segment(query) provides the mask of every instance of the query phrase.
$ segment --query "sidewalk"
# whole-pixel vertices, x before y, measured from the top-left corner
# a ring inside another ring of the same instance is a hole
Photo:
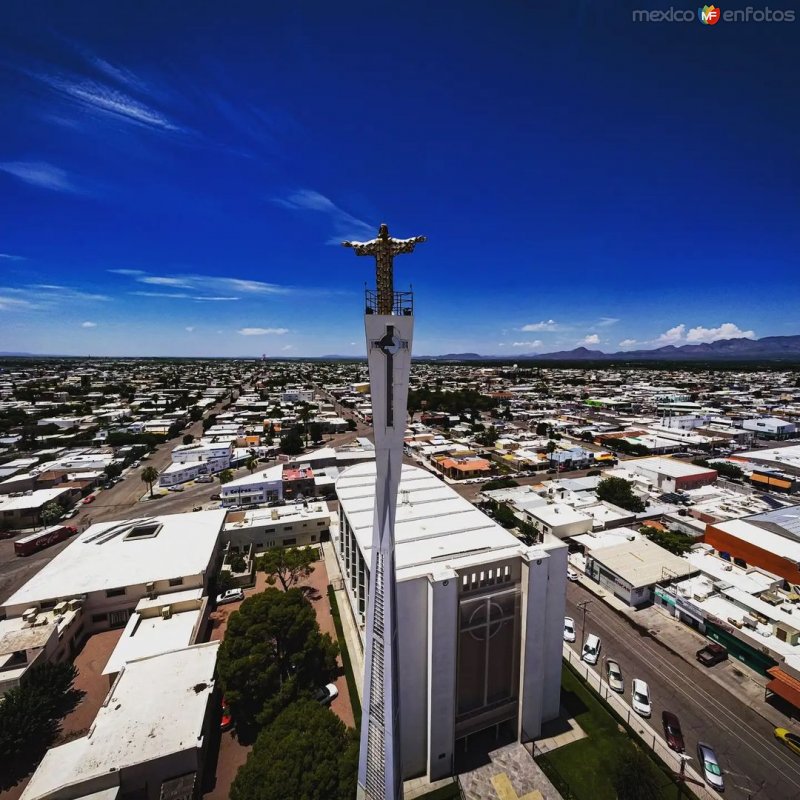
[[[333,587],[348,653],[350,658],[359,695],[359,699],[363,699],[363,685],[364,667],[363,646],[361,638],[346,591],[333,540],[329,540],[321,543],[324,561],[330,583]]]
[[[633,609],[579,571],[579,583],[637,627],[646,630],[656,641],[688,663],[697,668],[696,651],[712,641],[669,615],[657,606],[652,606],[638,610]],[[792,719],[764,701],[765,687],[769,679],[757,673],[734,659],[724,662],[702,672],[756,712],[775,727],[794,727]]]

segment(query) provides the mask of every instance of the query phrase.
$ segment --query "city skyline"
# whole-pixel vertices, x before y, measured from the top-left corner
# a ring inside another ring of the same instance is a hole
[[[343,11],[319,6],[309,18],[292,9],[257,9],[219,21],[210,10],[194,9],[189,29],[182,9],[159,9],[157,26],[140,5],[71,9],[11,3],[1,69],[0,103],[12,119],[0,149],[0,182],[6,226],[0,240],[0,350],[71,355],[278,356],[365,355],[357,321],[368,271],[339,255],[338,241],[370,239],[384,221],[397,236],[425,233],[431,242],[410,265],[398,264],[397,287],[413,284],[421,315],[415,348],[421,354],[472,352],[504,355],[586,348],[610,351],[800,333],[789,311],[800,287],[792,259],[797,250],[797,164],[788,159],[799,118],[790,96],[797,77],[792,24],[644,24],[632,22],[631,6],[613,11],[508,8],[501,16],[478,4],[397,11],[356,4]],[[765,276],[782,291],[763,291]],[[414,15],[425,24],[403,24]]]

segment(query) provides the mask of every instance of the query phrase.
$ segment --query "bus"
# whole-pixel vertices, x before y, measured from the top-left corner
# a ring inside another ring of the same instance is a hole
[[[26,556],[62,541],[77,532],[76,528],[69,526],[57,525],[35,533],[26,536],[14,542],[14,551],[17,556]]]

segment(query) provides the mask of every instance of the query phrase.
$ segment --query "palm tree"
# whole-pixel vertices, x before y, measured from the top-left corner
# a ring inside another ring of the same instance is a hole
[[[304,424],[305,444],[306,448],[308,445],[309,428],[308,423],[311,417],[312,411],[311,407],[307,403],[303,403],[300,407],[299,412],[299,417]]]
[[[152,466],[148,466],[141,472],[141,480],[147,484],[151,498],[154,496],[152,486],[159,476],[158,470]]]
[[[257,467],[258,463],[258,459],[254,456],[251,456],[247,461],[245,465],[251,475]]]

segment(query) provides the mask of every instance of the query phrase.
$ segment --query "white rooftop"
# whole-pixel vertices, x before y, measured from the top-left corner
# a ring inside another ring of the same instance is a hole
[[[5,605],[34,604],[43,600],[72,597],[86,593],[200,574],[207,568],[226,514],[223,509],[94,524],[70,543],[6,601]],[[137,536],[137,531],[155,524],[157,532],[154,536]]]
[[[687,477],[711,471],[709,468],[687,463],[676,459],[659,457],[654,457],[650,458],[645,458],[629,460],[624,462],[625,468],[635,471],[645,470],[644,471],[654,472],[674,478]]]
[[[202,744],[203,721],[214,687],[214,672],[219,642],[215,641],[129,662],[112,687],[87,736],[48,750],[22,795],[22,800],[33,800],[48,797],[69,787],[93,781],[91,790],[105,789],[103,777],[111,784],[118,781],[121,770],[198,747]]]
[[[499,557],[498,551],[505,550],[508,556],[512,551],[525,549],[519,540],[433,475],[418,467],[403,465],[398,493],[395,532],[397,570],[436,562],[453,563],[466,556],[483,553]],[[351,467],[342,472],[336,483],[337,495],[356,537],[359,547],[368,563],[371,551],[376,469],[375,463],[369,462]]]
[[[283,464],[280,464],[255,472],[251,475],[247,475],[237,479],[227,482],[222,488],[223,495],[235,487],[239,487],[252,486],[267,483],[281,483],[283,474]]]
[[[663,580],[665,575],[675,578],[688,575],[697,570],[684,558],[673,554],[647,539],[641,538],[634,541],[626,541],[620,544],[592,551],[592,557],[634,587],[641,587],[655,584]]]

